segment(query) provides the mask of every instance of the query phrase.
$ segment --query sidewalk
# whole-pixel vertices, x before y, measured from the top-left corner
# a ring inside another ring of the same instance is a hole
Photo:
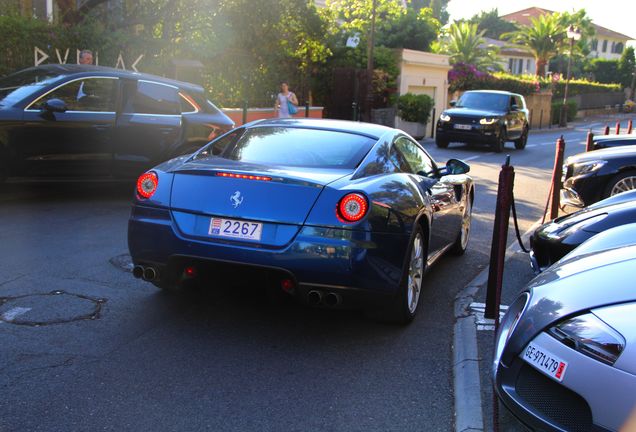
[[[483,303],[485,303],[488,272],[487,267],[457,296],[455,309],[457,320],[455,328],[454,347],[455,358],[454,369],[456,419],[455,432],[482,431],[493,431],[493,409],[494,397],[491,374],[494,345],[494,326],[491,321],[483,319]],[[534,276],[527,253],[522,253],[516,241],[507,248],[501,300],[502,310],[516,298],[518,294]],[[521,432],[527,430],[499,402],[499,431]],[[522,238],[524,245],[528,246],[528,236],[537,227],[532,227]]]

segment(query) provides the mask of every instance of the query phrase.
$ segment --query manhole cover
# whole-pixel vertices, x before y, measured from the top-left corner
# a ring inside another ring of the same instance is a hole
[[[132,272],[133,266],[132,260],[130,254],[123,254],[114,257],[109,260],[111,264],[121,270],[128,272]]]
[[[106,300],[60,291],[54,291],[50,293],[34,294],[12,297],[0,297],[0,321],[19,325],[38,326],[65,323],[74,321],[98,319],[102,305]]]

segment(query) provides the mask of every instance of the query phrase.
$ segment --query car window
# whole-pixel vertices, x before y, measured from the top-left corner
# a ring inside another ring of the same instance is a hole
[[[375,143],[375,139],[353,133],[318,129],[311,129],[295,127],[263,126],[247,129],[237,141],[229,146],[222,152],[221,157],[234,160],[261,164],[321,168],[353,168],[357,166]]]
[[[200,111],[200,107],[194,98],[187,94],[179,91],[181,109],[181,113],[194,113]]]
[[[181,111],[181,101],[176,87],[169,85],[139,80],[133,94],[128,94],[124,112],[127,113],[150,114],[171,115],[178,115]],[[189,112],[193,109],[190,107]]]
[[[221,154],[227,147],[234,144],[246,130],[242,129],[236,129],[230,132],[211,142],[204,148],[195,156],[194,160],[200,160],[205,159],[212,156],[217,156]]]
[[[400,137],[394,142],[394,147],[406,162],[408,165],[408,172],[414,173],[431,177],[435,177],[437,173],[436,166],[428,154],[412,141],[405,137]]]
[[[522,100],[520,96],[513,96],[514,102],[517,105],[518,109],[523,109],[525,108]]]
[[[102,112],[116,112],[116,101],[118,78],[92,77],[88,77],[84,79],[75,80],[65,84],[40,98],[30,107],[38,109],[41,108],[45,101],[52,99],[61,99],[66,105],[67,111]]]

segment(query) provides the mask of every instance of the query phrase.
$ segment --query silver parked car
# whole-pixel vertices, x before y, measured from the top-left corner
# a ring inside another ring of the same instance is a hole
[[[590,239],[531,281],[526,288],[510,306],[500,325],[495,350],[493,373],[496,391],[500,399],[517,418],[533,429],[561,431],[617,431],[636,407],[636,277],[636,224],[628,224],[604,232]]]

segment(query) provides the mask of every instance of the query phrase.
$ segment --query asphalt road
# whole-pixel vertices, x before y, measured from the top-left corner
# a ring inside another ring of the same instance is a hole
[[[125,183],[8,183],[0,188],[0,426],[0,431],[137,430],[240,430],[447,431],[453,428],[452,357],[453,302],[459,290],[487,265],[498,172],[505,154],[491,154],[487,149],[456,147],[440,150],[428,143],[424,144],[438,162],[456,156],[470,161],[477,186],[472,237],[468,252],[462,257],[446,257],[427,276],[418,317],[408,328],[376,323],[357,312],[315,310],[267,297],[259,287],[238,290],[231,286],[215,286],[180,297],[165,295],[151,285],[134,279],[121,264],[127,251],[126,234],[132,185]],[[517,175],[515,191],[522,232],[540,218],[546,200],[557,132],[532,134],[527,150],[517,151],[508,144]],[[570,154],[582,151],[586,125],[564,132]]]

